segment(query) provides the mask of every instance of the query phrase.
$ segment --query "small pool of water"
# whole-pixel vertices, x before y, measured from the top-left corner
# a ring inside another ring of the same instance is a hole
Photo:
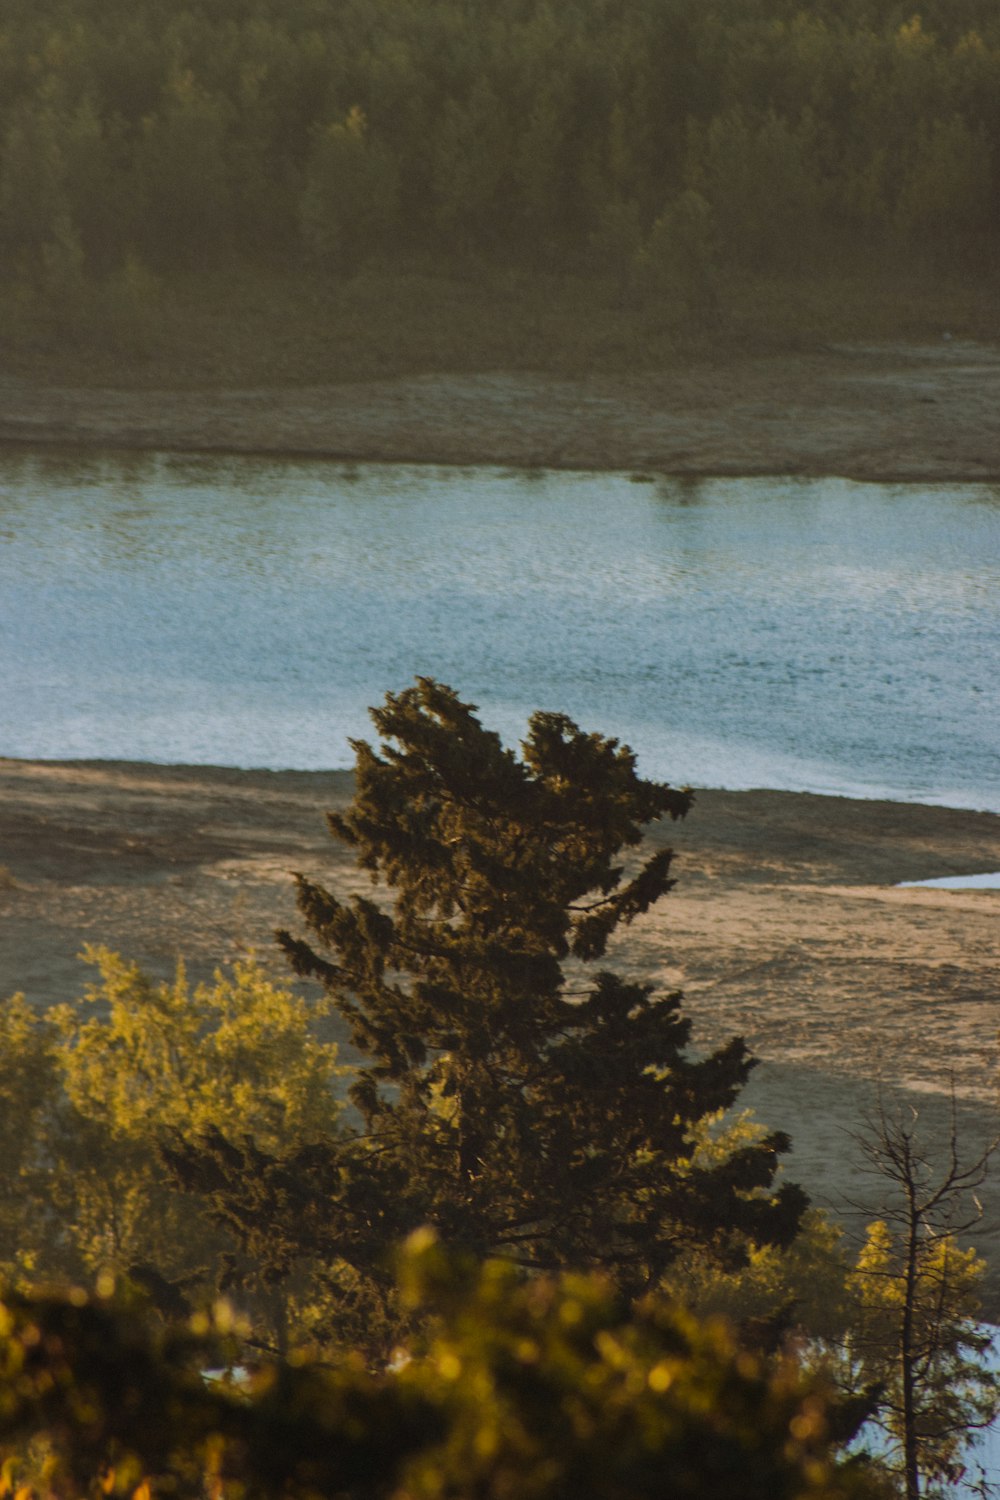
[[[917,881],[907,881],[898,883],[904,887],[921,887],[942,889],[965,890],[1000,889],[1000,872],[947,876]]]

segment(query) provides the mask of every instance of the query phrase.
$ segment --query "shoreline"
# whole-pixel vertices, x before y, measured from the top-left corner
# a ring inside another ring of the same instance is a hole
[[[285,778],[324,785],[337,778],[344,778],[349,785],[354,772],[348,766],[325,766],[311,767],[238,765],[217,761],[151,760],[122,756],[59,756],[6,754],[0,751],[0,777],[6,768],[28,767],[108,771],[130,775],[143,772],[187,775],[201,773],[221,778]],[[821,798],[833,803],[872,804],[994,817],[1000,816],[1000,805],[982,805],[973,802],[899,796],[886,789],[868,792],[855,790],[837,791],[813,787],[741,786],[714,784],[695,787],[696,797],[704,794],[743,797]],[[675,779],[667,784],[680,785]],[[651,774],[651,780],[661,779]]]
[[[641,484],[658,479],[684,479],[702,483],[728,479],[769,480],[800,479],[809,483],[829,480],[900,487],[911,485],[989,485],[1000,482],[1000,469],[986,471],[977,464],[949,471],[933,464],[917,471],[905,468],[896,470],[873,466],[855,470],[813,469],[797,465],[782,468],[767,464],[758,468],[736,460],[727,466],[693,467],[654,467],[652,463],[637,466],[626,462],[624,456],[588,463],[555,459],[541,463],[497,456],[483,461],[468,458],[372,454],[368,452],[337,449],[198,445],[176,441],[165,447],[140,435],[133,442],[123,437],[108,445],[98,438],[91,443],[72,435],[64,440],[54,428],[44,438],[0,436],[0,454],[31,454],[43,451],[85,455],[125,455],[172,456],[211,459],[239,458],[295,462],[312,461],[334,465],[467,470],[479,468],[528,472],[592,475],[610,474],[626,475]]]
[[[30,450],[161,452],[323,461],[659,474],[681,478],[762,477],[838,478],[879,483],[991,483],[1000,479],[1000,348],[959,340],[938,344],[835,345],[809,351],[679,360],[676,367],[642,374],[565,377],[506,369],[469,374],[426,374],[316,385],[156,390],[56,385],[0,373],[0,448],[12,453]]]

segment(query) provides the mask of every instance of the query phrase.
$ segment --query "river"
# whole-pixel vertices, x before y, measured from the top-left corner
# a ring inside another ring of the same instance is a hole
[[[782,788],[1000,810],[1000,488],[981,485],[880,486],[837,480],[683,480],[642,476],[367,466],[251,458],[34,452],[0,454],[0,754],[29,758],[111,758],[303,769],[350,764],[349,736],[367,733],[366,707],[422,672],[449,682],[513,743],[533,708],[560,710],[635,747],[644,773],[698,785]]]

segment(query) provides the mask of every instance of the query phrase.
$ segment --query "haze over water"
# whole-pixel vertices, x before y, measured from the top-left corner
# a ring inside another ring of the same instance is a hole
[[[257,458],[32,455],[0,457],[0,754],[30,758],[112,758],[282,768],[327,768],[351,763],[347,736],[370,733],[365,708],[424,672],[448,682],[513,744],[533,708],[564,710],[586,728],[617,735],[637,749],[643,773],[698,785],[786,788],[1000,809],[1000,491],[990,486],[873,486],[837,480],[630,480],[628,476],[361,466]]]

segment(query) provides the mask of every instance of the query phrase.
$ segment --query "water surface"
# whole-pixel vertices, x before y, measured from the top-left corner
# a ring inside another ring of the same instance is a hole
[[[449,682],[513,743],[532,708],[557,709],[634,745],[645,773],[702,785],[778,787],[1000,809],[1000,707],[996,687],[1000,624],[1000,492],[991,486],[878,486],[834,480],[632,480],[627,476],[341,465],[256,458],[32,455],[0,456],[0,754],[36,758],[103,757],[267,767],[329,768],[351,763],[347,736],[367,733],[366,707],[425,672]]]

